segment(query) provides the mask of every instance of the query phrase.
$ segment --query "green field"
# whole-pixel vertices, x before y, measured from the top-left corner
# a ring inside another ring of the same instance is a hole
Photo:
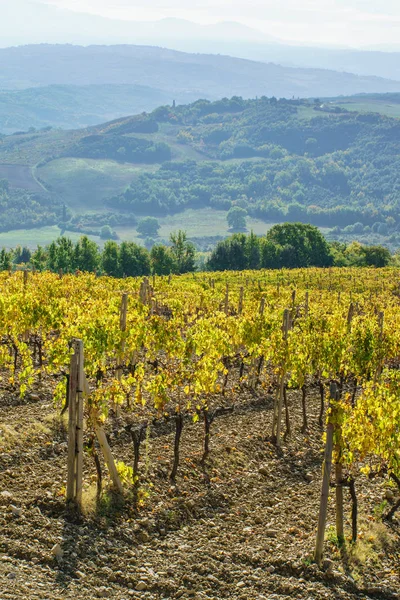
[[[338,106],[347,110],[357,112],[376,112],[387,116],[396,118],[400,118],[400,104],[383,101],[377,101],[369,100],[364,102],[362,101],[345,101],[335,102],[331,104],[334,106]]]
[[[36,169],[36,174],[50,190],[56,193],[76,212],[85,212],[91,209],[104,209],[103,200],[111,196],[123,192],[140,172],[147,171],[154,171],[158,169],[158,165],[137,165],[126,163],[120,163],[110,160],[99,160],[80,158],[61,158],[53,161],[42,167]]]
[[[226,236],[231,235],[228,226],[225,211],[209,208],[197,209],[199,210],[188,209],[181,213],[160,218],[158,220],[160,224],[159,239],[167,240],[172,232],[181,229],[187,232],[188,237],[203,237]],[[256,234],[261,235],[267,232],[272,226],[260,220],[247,217],[247,231],[253,230]],[[138,236],[135,228],[130,227],[115,227],[116,230],[121,239],[125,239],[139,242],[142,240]]]
[[[198,210],[190,209],[172,216],[160,217],[158,220],[160,224],[159,236],[156,241],[168,241],[170,234],[175,231],[182,229],[187,232],[189,238],[193,238],[223,236],[227,236],[231,234],[228,228],[225,211],[216,210],[208,208]],[[0,233],[0,247],[12,248],[18,245],[25,245],[32,249],[39,245],[46,245],[60,236],[60,229],[55,225],[34,229],[23,229]],[[133,241],[140,244],[144,243],[143,239],[137,234],[136,227],[115,227],[121,241]],[[258,236],[265,233],[274,225],[252,218],[247,218],[247,231],[253,230]],[[82,234],[73,232],[66,232],[66,236],[76,242]],[[97,236],[88,236],[102,246],[105,242]]]
[[[34,229],[22,229],[5,232],[0,233],[0,247],[15,248],[17,245],[26,246],[33,249],[40,245],[44,246],[50,243],[60,235],[60,229],[56,226],[48,226]],[[80,238],[81,234],[72,232],[68,232],[68,237],[75,242]],[[92,236],[87,236],[98,242],[99,238]]]

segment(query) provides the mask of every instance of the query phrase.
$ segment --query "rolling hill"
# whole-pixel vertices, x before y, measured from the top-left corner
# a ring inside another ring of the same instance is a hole
[[[360,93],[400,92],[400,82],[376,77],[364,77],[321,69],[305,69],[286,67],[271,63],[263,63],[220,55],[184,53],[157,47],[128,45],[112,46],[95,46],[49,45],[44,44],[0,49],[0,89],[17,89],[53,85],[139,85],[165,92],[182,104],[187,99],[206,97],[212,99],[237,95],[247,98],[265,95],[290,98],[299,97],[350,95]]]
[[[150,111],[164,104],[171,104],[173,97],[173,90],[171,93],[153,88],[137,85],[88,85],[84,86],[68,85],[52,85],[18,90],[0,91],[0,132],[10,134],[19,130],[38,129],[49,127],[68,129],[77,129],[101,123],[121,117],[127,114],[135,114],[144,111]],[[194,102],[197,98],[197,94],[187,93],[182,99],[187,102]]]
[[[249,217],[267,222],[301,221],[358,234],[372,232],[391,236],[395,244],[399,219],[400,121],[383,115],[346,110],[339,105],[306,101],[268,99],[248,100],[234,97],[213,102],[200,100],[190,105],[160,107],[152,112],[119,119],[98,126],[72,131],[51,130],[4,136],[0,140],[0,176],[8,181],[9,194],[2,202],[2,229],[8,229],[15,221],[7,216],[18,190],[25,195],[26,223],[34,223],[35,203],[43,196],[42,206],[51,206],[52,221],[46,218],[45,225],[61,224],[62,228],[95,233],[105,223],[117,230],[133,227],[138,217],[150,215],[163,219],[179,215],[181,226],[185,221],[185,211],[207,211],[208,220],[213,210],[219,216],[234,206],[246,208]],[[42,186],[42,192],[34,192],[33,181]]]

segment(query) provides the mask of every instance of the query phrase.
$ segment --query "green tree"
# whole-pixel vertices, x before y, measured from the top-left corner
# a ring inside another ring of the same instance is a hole
[[[74,268],[74,247],[72,241],[68,238],[61,236],[51,243],[48,247],[48,262],[47,267],[52,271],[59,272],[61,268],[63,272],[72,272]]]
[[[298,268],[311,266],[326,267],[332,265],[333,261],[329,246],[326,240],[317,228],[309,224],[297,223],[285,223],[281,225],[276,225],[270,229],[266,236],[269,241],[277,245],[282,247],[281,254],[282,266],[293,267]]]
[[[180,273],[190,272],[195,270],[195,247],[187,238],[186,232],[179,230],[179,231],[170,235],[170,241],[172,245],[170,249],[175,265],[177,273],[182,274]]]
[[[22,264],[27,264],[30,260],[31,256],[31,252],[29,248],[27,247],[22,247],[18,244],[12,252],[13,258],[13,263],[17,265]]]
[[[37,271],[41,271],[45,270],[48,257],[48,252],[40,245],[38,245],[37,249],[33,252],[30,261],[31,264]]]
[[[20,262],[25,264],[29,263],[32,254],[30,249],[28,247],[24,246],[22,249],[20,258]]]
[[[247,269],[260,269],[260,239],[255,235],[252,230],[251,233],[247,236],[245,245],[245,249],[247,261]]]
[[[95,272],[99,265],[99,260],[100,258],[97,244],[86,236],[82,236],[75,246],[74,253],[74,266],[75,268],[85,272]]]
[[[133,277],[149,275],[150,273],[150,259],[149,252],[144,248],[132,242],[125,242],[120,245],[120,267],[122,275]]]
[[[378,245],[379,246],[363,246],[362,251],[365,257],[365,262],[367,266],[382,267],[386,266],[390,263],[391,259],[391,255],[388,249],[382,246]]]
[[[174,257],[170,249],[162,245],[154,245],[151,250],[150,254],[150,258],[151,266],[152,273],[159,275],[168,275],[177,271],[177,268]]]
[[[0,179],[0,196],[7,196],[9,192],[9,184],[8,180],[3,178],[4,179]]]
[[[281,246],[278,245],[266,238],[262,238],[260,244],[260,264],[261,268],[266,269],[275,269],[280,268],[280,258]]]
[[[114,234],[110,226],[109,225],[105,225],[101,227],[100,232],[100,238],[104,240],[109,240],[113,239],[114,235]]]
[[[234,234],[234,235],[219,243],[213,251],[207,264],[207,269],[220,271],[227,270],[243,270],[249,268],[249,260],[247,242],[247,236],[244,234]]]
[[[247,211],[239,206],[234,206],[227,212],[227,218],[228,224],[231,230],[238,231],[246,229],[246,221]]]
[[[207,270],[214,271],[222,271],[230,269],[231,260],[230,249],[230,243],[227,239],[223,241],[218,243],[212,252],[210,257],[206,264]]]
[[[121,275],[120,258],[120,252],[118,244],[115,241],[109,240],[105,243],[101,257],[101,264],[102,268],[107,275],[114,277],[118,277]]]
[[[140,235],[144,237],[157,237],[160,226],[157,219],[153,217],[148,217],[139,221],[137,226],[137,230]]]
[[[7,251],[4,247],[0,252],[0,269],[1,271],[10,270],[12,266],[12,251]]]

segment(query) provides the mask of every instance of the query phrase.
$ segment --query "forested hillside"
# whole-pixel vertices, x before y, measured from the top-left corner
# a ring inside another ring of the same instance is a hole
[[[10,189],[8,181],[0,178],[0,231],[6,231],[22,227],[33,228],[44,225],[52,225],[61,220],[61,215],[62,209],[57,200],[49,194],[28,192],[22,189]]]
[[[189,105],[159,107],[152,112],[116,120],[96,127],[66,132],[58,130],[32,131],[0,138],[0,172],[9,182],[10,188],[21,187],[17,169],[31,168],[33,176],[51,195],[60,208],[64,203],[72,209],[63,225],[67,230],[70,217],[77,221],[72,212],[92,211],[91,224],[95,226],[96,218],[93,213],[99,212],[99,225],[117,223],[125,213],[136,215],[167,216],[189,209],[209,208],[227,211],[238,205],[251,217],[273,222],[288,221],[308,222],[324,227],[347,229],[344,233],[367,234],[370,230],[388,236],[395,245],[398,225],[400,121],[375,113],[359,113],[327,102],[300,100],[278,100],[274,97],[251,100],[234,97],[213,102],[201,100]]]
[[[234,99],[214,103],[200,101],[187,107],[157,109],[152,115],[160,128],[175,134],[177,141],[203,154],[207,162],[193,160],[166,163],[157,172],[143,174],[125,193],[110,200],[108,205],[138,212],[159,214],[181,210],[186,206],[199,207],[208,204],[216,208],[229,209],[234,202],[247,209],[249,213],[270,220],[301,220],[327,226],[344,226],[360,221],[366,226],[389,217],[397,219],[399,193],[397,178],[400,122],[375,114],[356,114],[336,109],[330,112],[308,108],[300,103],[263,98],[257,101]]]

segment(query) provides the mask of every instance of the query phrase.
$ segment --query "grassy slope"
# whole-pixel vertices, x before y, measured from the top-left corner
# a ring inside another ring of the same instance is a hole
[[[14,248],[18,245],[24,245],[34,250],[38,245],[46,245],[60,236],[60,229],[56,226],[47,226],[34,229],[26,229],[14,230],[0,233],[0,247]],[[68,234],[72,241],[76,242],[82,235],[78,233],[70,232]],[[99,238],[92,236],[87,236],[98,242]]]
[[[0,132],[11,134],[18,130],[27,130],[31,127],[42,128],[47,126],[60,127],[67,129],[86,127],[121,117],[127,114],[134,114],[154,109],[161,105],[171,102],[171,94],[145,86],[131,85],[99,85],[77,86],[53,85],[44,87],[38,87],[22,90],[0,91]],[[188,97],[188,101],[193,101],[198,98],[194,95]]]
[[[380,101],[367,101],[367,100],[363,102],[361,101],[345,101],[336,103],[336,105],[351,111],[360,112],[378,112],[383,115],[396,118],[400,118],[400,104],[388,103]]]
[[[77,158],[65,158],[55,160],[36,170],[41,180],[61,197],[74,211],[81,212],[93,208],[99,209],[103,207],[103,200],[111,195],[120,193],[126,189],[138,173],[148,170],[157,170],[157,165],[144,165],[122,164],[109,160],[100,160]]]
[[[362,94],[364,95],[353,96],[334,99],[329,99],[330,104],[352,111],[365,113],[366,112],[376,112],[391,117],[400,118],[400,94]]]

